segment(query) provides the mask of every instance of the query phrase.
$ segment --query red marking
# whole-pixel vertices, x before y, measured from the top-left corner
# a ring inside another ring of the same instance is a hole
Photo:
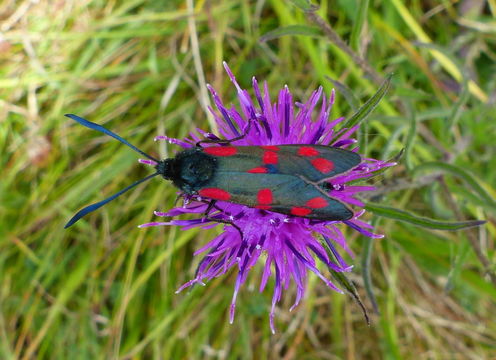
[[[290,212],[291,212],[292,215],[299,216],[304,216],[309,215],[312,211],[313,210],[301,207],[293,207]]]
[[[320,197],[315,197],[306,202],[305,206],[316,209],[325,207],[329,204],[328,203],[324,198]]]
[[[276,152],[270,151],[265,151],[263,155],[263,163],[266,164],[277,164],[278,160],[278,156]]]
[[[217,146],[215,147],[208,147],[203,149],[204,152],[211,155],[218,156],[231,156],[236,154],[238,149],[232,146]]]
[[[256,167],[247,171],[249,173],[266,173],[268,172],[267,168],[266,168],[262,166],[263,167]]]
[[[298,155],[302,156],[306,156],[310,157],[319,155],[319,153],[315,148],[306,146],[301,146],[303,147],[300,147],[297,153]]]
[[[279,151],[280,149],[279,147],[272,145],[269,145],[265,146],[261,146],[262,149],[266,150]]]
[[[319,171],[322,173],[327,173],[333,170],[334,168],[334,163],[324,158],[317,158],[311,161],[311,162],[314,167]]]
[[[228,201],[231,197],[230,193],[226,191],[219,188],[203,188],[205,189],[200,189],[198,192],[200,196],[210,198],[217,200]]]
[[[273,195],[271,190],[267,188],[265,189],[258,190],[257,199],[258,204],[263,205],[267,205],[272,203],[273,199]]]
[[[271,206],[267,205],[256,205],[255,208],[263,210],[270,210],[271,208]]]

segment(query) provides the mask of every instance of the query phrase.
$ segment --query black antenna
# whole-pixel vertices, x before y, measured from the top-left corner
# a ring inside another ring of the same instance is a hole
[[[157,172],[135,182],[129,186],[104,200],[88,206],[84,208],[74,215],[67,223],[63,228],[65,229],[71,226],[81,218],[86,215],[96,210],[118,197],[132,188],[140,184],[141,183],[146,181],[153,177],[158,175],[159,173]]]
[[[76,121],[82,125],[89,128],[103,133],[116,139],[122,143],[126,145],[135,151],[152,160],[156,162],[160,162],[158,160],[139,149],[118,135],[102,126],[98,124],[89,121],[76,115],[72,114],[65,114],[65,116],[70,118]]]
[[[122,190],[104,200],[85,207],[74,215],[63,228],[65,229],[71,226],[84,216],[98,209],[118,197],[132,188],[160,174],[157,172],[133,183]],[[66,114],[66,116],[91,129],[96,130],[114,138],[144,156],[158,163],[161,162],[160,161],[142,151],[118,135],[102,126],[82,118],[73,114]]]

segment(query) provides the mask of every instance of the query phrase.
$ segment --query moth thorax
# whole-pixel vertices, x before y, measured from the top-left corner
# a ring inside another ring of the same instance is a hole
[[[157,172],[165,179],[170,180],[174,177],[172,170],[172,163],[174,159],[167,159],[159,161],[155,168],[156,168]]]
[[[196,191],[204,186],[213,178],[217,166],[215,158],[202,152],[200,149],[189,149],[180,153],[171,161],[169,177],[177,187],[187,193],[195,193]]]

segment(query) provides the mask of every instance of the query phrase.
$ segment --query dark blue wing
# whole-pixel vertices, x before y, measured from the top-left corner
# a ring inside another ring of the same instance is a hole
[[[246,146],[228,147],[236,151],[228,152],[229,156],[218,156],[219,166],[227,170],[242,172],[300,175],[311,181],[316,182],[323,181],[350,170],[357,166],[361,161],[361,157],[356,153],[347,150],[321,145],[277,145],[275,146]],[[215,157],[215,149],[210,148],[206,148],[202,151],[212,152]],[[227,148],[225,147],[215,147],[218,148]]]
[[[307,183],[295,176],[282,174],[256,174],[243,172],[227,171],[217,168],[215,175],[203,189],[223,190],[222,194],[230,194],[227,201],[285,214],[314,219],[330,221],[341,221],[350,219],[354,214],[348,207],[336,199],[329,197],[323,189],[318,186]],[[218,200],[226,200],[224,197]]]

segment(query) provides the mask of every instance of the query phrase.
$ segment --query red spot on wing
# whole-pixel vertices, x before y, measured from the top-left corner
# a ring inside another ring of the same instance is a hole
[[[277,164],[278,160],[278,156],[276,152],[267,150],[267,151],[264,152],[263,157],[263,163],[266,164]]]
[[[256,167],[251,169],[246,172],[250,173],[266,173],[268,172],[267,168],[263,167],[263,166],[259,167]]]
[[[214,199],[216,200],[227,201],[231,198],[231,194],[228,192],[222,189],[218,188],[203,188],[205,189],[200,189],[198,192],[200,196]]]
[[[305,205],[308,207],[316,209],[326,207],[328,204],[327,200],[326,200],[322,197],[315,197],[307,201]]]
[[[208,147],[203,149],[204,152],[211,155],[216,156],[231,156],[236,154],[237,152],[237,148],[232,146],[217,146],[215,147]]]
[[[334,168],[334,163],[324,158],[316,158],[311,161],[312,165],[319,171],[324,174],[329,172],[333,170]]]
[[[271,206],[267,205],[256,205],[255,208],[263,210],[270,210],[271,208]]]
[[[307,208],[301,207],[292,207],[290,211],[291,214],[297,216],[304,216],[309,215],[312,211],[312,210]]]
[[[262,189],[258,191],[257,197],[257,201],[259,205],[267,205],[272,203],[273,201],[273,195],[271,190],[267,188],[266,189]]]
[[[305,156],[310,157],[319,155],[319,151],[312,147],[307,146],[303,146],[301,147],[300,147],[297,153],[297,154],[301,156]]]
[[[274,145],[268,145],[264,146],[261,146],[261,148],[265,150],[278,151],[280,150],[280,148]]]

